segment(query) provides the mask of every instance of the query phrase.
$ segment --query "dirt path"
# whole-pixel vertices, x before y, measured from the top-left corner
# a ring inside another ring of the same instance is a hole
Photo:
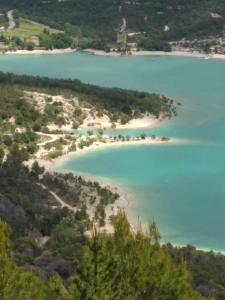
[[[56,141],[60,136],[56,134],[52,135],[54,134],[47,134],[39,132],[36,132],[37,135],[41,136],[45,136],[50,138],[50,139],[43,142],[36,144],[39,146],[43,146],[49,143]]]
[[[60,197],[55,193],[47,188],[45,185],[41,184],[39,184],[42,188],[48,191],[61,206],[63,209],[64,207],[70,210],[71,212],[76,213],[77,209],[72,206],[68,204]]]
[[[12,10],[11,10],[7,12],[8,21],[9,27],[8,25],[8,30],[13,30],[16,26],[16,22],[13,15],[14,11]]]
[[[127,26],[127,22],[125,18],[123,16],[122,22],[123,22],[120,29],[120,32],[124,32],[125,31]]]

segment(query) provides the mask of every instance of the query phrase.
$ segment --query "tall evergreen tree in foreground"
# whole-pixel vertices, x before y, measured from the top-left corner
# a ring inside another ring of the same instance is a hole
[[[122,212],[113,218],[112,222],[115,230],[114,235],[108,235],[95,230],[92,237],[84,250],[84,263],[80,265],[79,274],[71,278],[69,284],[70,291],[76,291],[78,299],[127,300],[148,300],[157,300],[161,299],[166,300],[175,300],[204,299],[191,289],[189,275],[184,264],[176,267],[171,261],[170,257],[160,248],[158,231],[155,223],[151,224],[148,234],[145,234],[141,227],[137,231],[132,232],[130,225],[125,214]]]
[[[121,212],[112,219],[115,232],[111,236],[94,230],[92,236],[83,250],[83,259],[77,267],[77,274],[64,281],[57,275],[53,276],[48,282],[44,282],[36,276],[17,267],[13,260],[11,246],[9,238],[10,234],[9,228],[4,222],[0,222],[0,300],[7,300],[102,300],[193,300],[198,300],[205,299],[191,289],[189,275],[184,264],[177,266],[173,264],[169,256],[160,248],[158,231],[155,222],[151,225],[147,235],[141,227],[133,233],[125,213]]]

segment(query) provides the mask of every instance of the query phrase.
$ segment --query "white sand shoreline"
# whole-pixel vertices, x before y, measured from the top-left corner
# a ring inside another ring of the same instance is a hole
[[[5,55],[52,55],[65,54],[74,53],[78,50],[70,48],[65,48],[67,49],[62,49],[44,50],[30,50],[32,51],[27,50],[23,50],[9,51],[3,52],[0,54]]]
[[[151,146],[156,145],[184,144],[188,142],[186,141],[181,139],[175,138],[170,138],[169,140],[165,140],[165,141],[160,138],[157,138],[153,139],[150,137],[146,137],[145,139],[141,140],[120,141],[110,142],[97,142],[93,144],[88,147],[84,147],[83,149],[78,149],[74,152],[70,152],[50,161],[49,161],[38,159],[40,163],[41,166],[46,167],[47,170],[53,170],[55,166],[66,159],[68,159],[72,157],[83,155],[89,152],[100,150],[103,150],[107,148],[126,146],[132,146],[147,145]]]
[[[109,129],[111,128],[115,130],[128,129],[141,129],[152,128],[157,127],[160,123],[166,119],[162,115],[158,118],[152,115],[148,115],[150,116],[144,116],[140,118],[132,119],[127,123],[126,124],[122,124],[118,122],[114,123],[115,127],[113,127],[113,124],[109,118],[109,117],[105,116],[101,117],[95,117],[95,119],[90,120],[90,117],[88,120],[84,120],[83,124],[79,126],[78,130],[79,129],[93,129],[93,128],[97,129],[101,128],[102,129]],[[92,126],[88,126],[91,122]],[[72,128],[69,129],[72,130]]]
[[[187,142],[185,140],[172,138],[167,141],[162,141],[161,138],[156,138],[154,139],[147,137],[145,139],[141,140],[120,141],[110,142],[97,142],[93,144],[88,147],[85,146],[85,147],[81,149],[79,147],[76,151],[72,151],[61,156],[55,159],[48,160],[37,157],[30,160],[28,164],[29,166],[36,160],[39,164],[40,166],[45,168],[47,172],[53,172],[56,165],[62,162],[66,159],[68,159],[72,157],[83,155],[89,152],[100,150],[105,150],[103,149],[114,147],[129,146],[152,145],[150,146],[157,145],[179,144],[183,144]]]
[[[130,54],[126,54],[122,55],[123,56],[150,56],[165,56],[184,57],[191,57],[207,59],[225,59],[225,55],[221,54],[207,54],[198,52],[178,51],[164,52],[166,51],[129,51]],[[110,52],[108,53],[103,50],[87,49],[85,49],[81,52],[85,52],[99,56],[104,56],[121,57],[121,54],[122,53],[114,52]]]
[[[82,53],[87,53],[92,54],[98,56],[106,56],[113,57],[130,56],[128,57],[137,56],[161,56],[184,57],[190,57],[208,59],[220,59],[225,60],[225,54],[218,54],[214,53],[210,54],[200,53],[202,52],[174,51],[169,52],[161,51],[130,51],[128,52],[130,53],[121,55],[121,53],[117,52],[105,52],[104,50],[88,49],[79,50],[70,48],[69,48],[64,49],[42,50],[41,49],[31,50],[20,50],[0,52],[0,55],[51,55],[66,54],[78,52]]]

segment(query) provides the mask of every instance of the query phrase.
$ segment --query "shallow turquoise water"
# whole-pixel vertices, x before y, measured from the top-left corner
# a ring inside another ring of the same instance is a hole
[[[161,125],[156,128],[143,130],[148,134],[166,135],[176,137],[181,137],[189,140],[189,144],[183,145],[143,146],[124,147],[94,151],[63,162],[58,169],[74,170],[96,176],[119,184],[130,190],[137,199],[131,213],[132,217],[140,217],[145,224],[152,216],[156,219],[163,236],[164,240],[179,244],[193,244],[194,246],[225,250],[225,61],[175,57],[100,57],[84,54],[68,54],[70,55],[46,56],[0,56],[0,70],[31,74],[46,75],[51,77],[78,78],[86,82],[107,86],[117,86],[161,93],[172,97],[183,104],[178,110],[178,117]],[[144,131],[140,130],[128,130],[129,134],[135,135]]]
[[[58,170],[72,170],[76,169],[77,172],[87,172],[91,175],[97,174],[100,178],[103,177],[107,181],[118,182],[120,186],[128,187],[137,200],[131,210],[131,216],[137,218],[138,215],[144,223],[153,217],[156,219],[163,236],[164,241],[168,241],[180,244],[184,244],[189,243],[200,247],[224,249],[224,239],[225,225],[224,217],[225,199],[224,201],[225,189],[224,181],[225,175],[225,162],[224,147],[183,145],[183,146],[167,145],[169,146],[139,146],[116,148],[91,152],[63,162],[58,165]]]

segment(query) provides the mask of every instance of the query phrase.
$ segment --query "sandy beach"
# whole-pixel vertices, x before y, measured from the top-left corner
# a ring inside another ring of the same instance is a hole
[[[191,57],[207,59],[225,59],[225,54],[209,54],[201,53],[197,51],[196,52],[182,51],[173,51],[169,52],[161,51],[130,51],[126,54],[122,54],[117,52],[106,52],[103,50],[89,49],[85,49],[80,51],[81,52],[93,54],[97,56],[109,56],[113,57],[130,56],[165,56],[186,57]],[[1,54],[12,55],[41,55],[48,54],[50,55],[65,54],[77,52],[77,49],[67,48],[65,49],[41,50],[21,50],[11,51],[1,52]]]
[[[192,57],[208,59],[225,59],[225,55],[221,54],[207,54],[198,52],[178,51],[164,52],[166,51],[131,51],[127,54],[122,55],[123,56],[168,56],[187,57]],[[102,50],[88,49],[86,49],[82,52],[87,52],[98,56],[122,56],[121,53],[115,52],[109,52],[109,53]]]
[[[150,128],[156,127],[158,124],[164,120],[164,119],[163,115],[158,118],[152,115],[146,115],[142,117],[134,119],[131,119],[128,123],[124,124],[122,124],[118,122],[113,123],[107,115],[103,115],[102,117],[95,116],[94,118],[90,113],[85,120],[84,120],[82,125],[79,126],[79,128],[86,128],[84,129],[91,127],[98,128],[102,128],[129,129]]]
[[[151,146],[158,145],[179,144],[183,144],[187,142],[187,141],[180,139],[175,138],[171,138],[167,140],[162,140],[162,138],[155,137],[157,138],[146,137],[145,139],[133,140],[128,141],[102,142],[98,141],[87,147],[86,146],[81,149],[79,148],[74,152],[70,152],[63,155],[55,159],[47,160],[43,159],[38,155],[37,154],[36,158],[29,161],[29,164],[33,164],[31,163],[35,160],[39,161],[39,165],[44,167],[48,171],[53,171],[56,165],[63,161],[64,160],[74,156],[86,154],[88,152],[99,150],[103,150],[107,148],[116,147],[130,146],[147,145],[153,145]]]
[[[9,55],[45,55],[45,54],[49,55],[53,55],[64,54],[73,53],[77,51],[76,49],[68,48],[64,49],[60,49],[46,50],[31,50],[33,51],[26,50],[22,50],[10,51],[2,52],[2,54]]]
[[[128,123],[124,124],[116,124],[116,129],[132,129],[156,127],[163,119],[163,117],[159,118],[157,118],[153,116],[148,116],[140,118],[130,120]]]

